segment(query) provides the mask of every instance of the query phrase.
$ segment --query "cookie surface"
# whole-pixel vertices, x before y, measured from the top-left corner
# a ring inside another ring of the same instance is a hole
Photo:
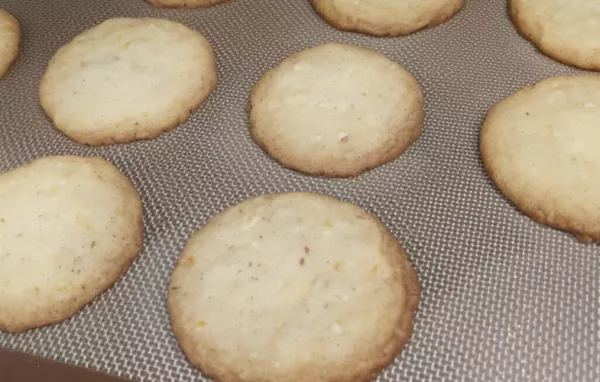
[[[490,110],[481,130],[481,152],[486,170],[499,189],[521,210],[538,222],[571,232],[584,241],[600,241],[600,78],[592,76],[556,77],[544,80],[532,87],[525,88],[500,102]]]
[[[309,193],[284,193],[254,198],[227,209],[211,221],[191,238],[180,257],[172,276],[168,300],[172,326],[181,347],[190,360],[207,375],[221,382],[261,381],[265,382],[286,381],[369,381],[390,363],[407,342],[412,332],[412,317],[419,300],[419,285],[414,272],[398,242],[378,219],[358,206],[322,195]]]
[[[7,72],[18,55],[20,40],[20,29],[18,21],[6,11],[0,8],[0,78],[2,78]]]
[[[185,121],[215,89],[217,81],[215,58],[210,44],[201,34],[173,21],[148,18],[139,19],[125,18],[117,18],[107,20],[81,34],[58,51],[49,64],[40,86],[40,102],[56,127],[77,142],[93,145],[131,142],[137,140],[154,138]]]
[[[423,118],[423,95],[417,80],[400,65],[390,60],[384,55],[368,49],[346,44],[328,43],[293,54],[263,76],[253,89],[250,99],[250,126],[251,134],[256,143],[275,159],[285,166],[305,173],[335,177],[355,176],[367,170],[394,160],[406,150],[421,134]]]
[[[600,3],[595,0],[510,0],[510,12],[514,23],[519,31],[543,53],[563,63],[585,69],[600,70]]]
[[[146,0],[151,4],[158,7],[175,8],[198,8],[207,7],[218,4],[226,2],[231,0]]]
[[[131,182],[115,166],[101,158],[61,157],[45,157],[0,175],[0,330],[18,332],[58,322],[70,317],[119,279],[142,248],[142,203]]]
[[[439,25],[452,17],[464,7],[464,0],[335,0],[312,0],[315,10],[329,23],[338,29],[359,32],[379,36],[396,36],[407,35],[424,28]]]

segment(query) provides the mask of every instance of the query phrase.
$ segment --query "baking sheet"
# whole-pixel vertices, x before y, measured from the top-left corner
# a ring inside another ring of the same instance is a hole
[[[126,382],[126,380],[95,371],[58,362],[53,361],[23,353],[0,348],[0,369],[2,372],[2,380],[10,382],[36,382],[40,381],[49,382]]]
[[[196,10],[159,10],[141,0],[65,1],[0,0],[0,4],[19,19],[23,31],[22,52],[11,72],[0,81],[0,172],[47,154],[100,155],[112,161],[132,179],[145,202],[145,249],[122,280],[69,321],[22,335],[0,334],[1,346],[142,381],[205,381],[199,372],[188,364],[170,331],[166,302],[170,273],[188,237],[222,209],[254,195],[284,191],[315,191],[352,201],[379,215],[404,245],[418,273],[424,291],[411,344],[380,377],[379,381],[599,381],[600,373],[600,246],[580,244],[572,236],[535,224],[504,199],[484,174],[478,149],[478,130],[490,106],[518,89],[552,75],[579,73],[542,55],[517,34],[507,16],[505,0],[470,0],[460,14],[444,25],[403,38],[378,38],[334,30],[315,14],[307,0],[237,0],[213,8]],[[328,41],[353,43],[379,50],[411,71],[423,86],[426,102],[426,117],[423,136],[407,153],[393,163],[368,172],[356,179],[334,180],[305,176],[282,168],[255,145],[249,136],[246,109],[249,90],[265,71],[294,52]],[[217,54],[220,82],[217,90],[187,123],[153,141],[97,148],[78,145],[54,129],[38,104],[37,89],[46,64],[57,49],[85,29],[113,16],[152,16],[176,20],[202,32],[211,42]]]

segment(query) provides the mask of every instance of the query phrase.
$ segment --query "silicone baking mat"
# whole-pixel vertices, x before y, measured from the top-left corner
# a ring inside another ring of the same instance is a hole
[[[315,191],[352,201],[379,215],[403,244],[418,273],[424,291],[411,344],[378,379],[382,381],[600,381],[600,246],[579,244],[571,235],[538,225],[516,210],[485,176],[478,149],[478,131],[486,113],[493,104],[522,87],[553,75],[579,73],[542,55],[517,34],[508,17],[505,0],[470,0],[460,14],[441,26],[401,38],[378,38],[334,30],[316,15],[307,0],[236,0],[204,10],[159,10],[141,0],[63,1],[0,0],[0,4],[19,19],[23,32],[22,51],[11,71],[0,82],[0,172],[41,156],[62,154],[102,156],[112,161],[131,178],[145,201],[145,249],[122,280],[67,322],[19,335],[0,333],[1,346],[141,381],[205,381],[200,372],[189,365],[170,330],[166,301],[170,273],[188,237],[222,209],[254,195],[284,191]],[[268,68],[295,52],[330,40],[371,47],[403,65],[417,77],[426,95],[426,117],[423,136],[402,158],[354,179],[336,180],[305,176],[280,167],[254,144],[249,135],[246,108],[250,88]],[[38,104],[37,89],[46,64],[57,49],[83,30],[108,18],[153,16],[175,20],[202,32],[211,42],[218,56],[219,88],[187,123],[153,141],[97,148],[82,147],[54,129]]]

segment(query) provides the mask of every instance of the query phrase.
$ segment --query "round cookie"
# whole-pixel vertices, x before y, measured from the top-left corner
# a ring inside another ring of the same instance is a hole
[[[171,8],[199,8],[208,7],[229,1],[231,0],[146,0],[151,4],[158,7]]]
[[[70,317],[117,281],[128,268],[142,247],[142,202],[129,179],[110,163],[100,158],[67,157],[45,157],[0,175],[0,330],[19,332],[59,322]]]
[[[121,143],[154,138],[185,121],[215,89],[217,82],[215,56],[209,43],[201,34],[173,21],[149,18],[113,18],[105,21],[81,34],[59,50],[50,62],[40,85],[40,100],[42,106],[57,128],[79,143],[94,145]]]
[[[502,193],[508,197],[518,208],[538,222],[573,233],[582,241],[600,241],[600,77],[590,76],[549,78],[519,91],[495,105],[489,112],[481,130],[481,152],[485,168]]]
[[[16,19],[5,10],[0,8],[0,79],[7,72],[18,55],[20,40],[20,29],[19,24]]]
[[[306,382],[369,381],[393,360],[411,337],[413,314],[418,304],[420,290],[416,275],[400,245],[378,218],[355,205],[322,195],[309,193],[286,193],[256,197],[223,211],[192,237],[182,253],[173,273],[169,290],[168,304],[173,330],[182,349],[192,363],[217,382],[260,381],[264,382],[287,381]]]
[[[309,174],[342,177],[356,176],[365,171],[392,161],[402,154],[421,134],[424,114],[423,107],[423,94],[417,81],[408,71],[382,54],[365,48],[339,43],[327,43],[292,55],[265,74],[253,89],[250,99],[250,128],[252,137],[261,148],[286,167]]]
[[[410,34],[424,28],[436,26],[448,20],[460,11],[464,5],[464,0],[312,0],[315,10],[330,24],[338,29],[358,32],[378,36],[401,36]]]
[[[511,17],[518,30],[543,53],[565,64],[591,70],[600,70],[600,3],[595,0],[509,0]]]

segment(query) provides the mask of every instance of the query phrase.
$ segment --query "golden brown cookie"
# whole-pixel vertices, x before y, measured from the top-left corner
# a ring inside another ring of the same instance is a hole
[[[129,179],[112,164],[102,158],[64,157],[43,157],[0,175],[0,330],[18,332],[59,322],[70,317],[116,282],[126,271],[142,247],[142,202]]]
[[[0,8],[0,79],[7,72],[17,57],[18,56],[20,41],[20,29],[18,21],[6,11]]]
[[[448,20],[461,10],[464,5],[464,0],[335,0],[312,0],[315,10],[329,23],[338,29],[359,32],[379,36],[396,36],[407,35],[424,28],[436,26]]]
[[[542,52],[552,58],[565,64],[591,70],[600,70],[600,3],[595,0],[509,0],[510,14],[515,25],[522,35],[530,41]]]
[[[253,140],[270,155],[286,167],[309,174],[336,177],[356,176],[367,170],[387,163],[397,158],[421,135],[424,113],[422,92],[416,79],[399,64],[372,50],[352,45],[336,43],[327,43],[294,54],[266,73],[253,89],[250,99],[250,129]]]
[[[266,382],[286,381],[305,382],[370,381],[397,356],[411,336],[413,316],[419,302],[419,285],[416,275],[399,243],[378,218],[355,205],[322,195],[309,193],[285,193],[262,196],[243,202],[222,212],[191,238],[180,257],[171,279],[168,302],[173,330],[182,349],[192,363],[217,382],[261,381]]]
[[[552,77],[519,91],[495,105],[489,112],[481,131],[481,152],[485,168],[502,193],[522,211],[538,222],[573,233],[583,241],[600,241],[600,77],[594,76]]]

